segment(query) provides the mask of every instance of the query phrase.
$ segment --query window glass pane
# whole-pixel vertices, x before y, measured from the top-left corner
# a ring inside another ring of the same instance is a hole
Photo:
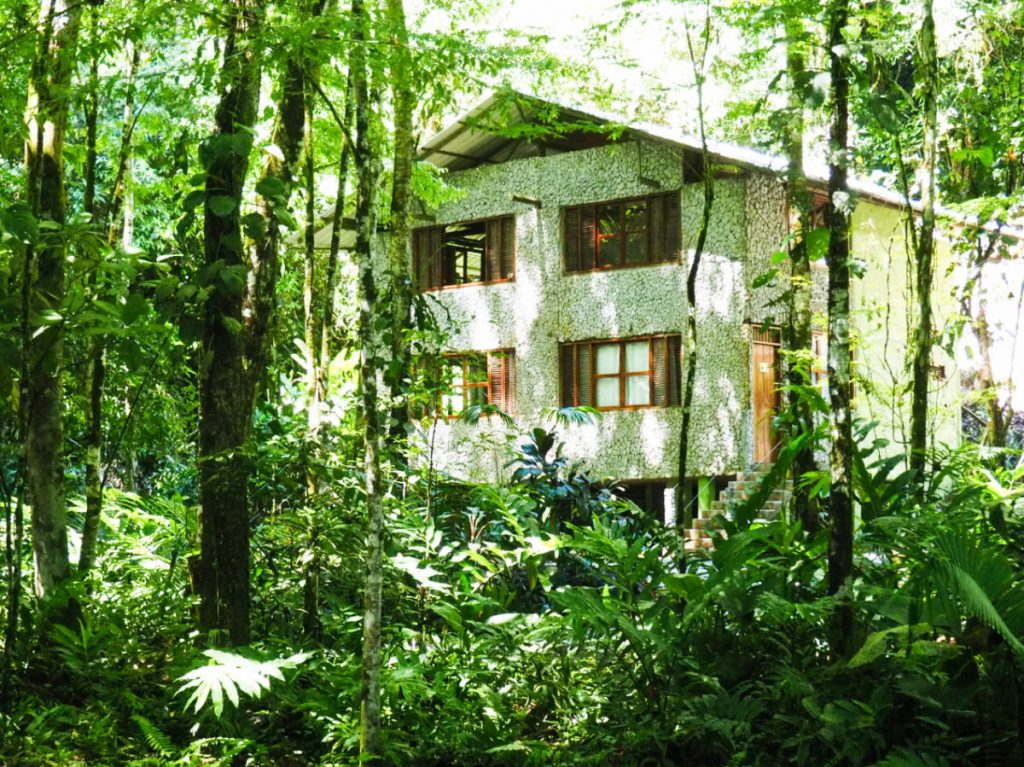
[[[622,236],[603,235],[599,237],[598,245],[599,249],[598,256],[598,266],[600,267],[617,265],[621,263]]]
[[[596,362],[595,369],[598,374],[613,374],[619,372],[620,358],[620,348],[619,344],[605,344],[597,347]]]
[[[453,391],[461,389],[465,382],[464,377],[464,367],[462,358],[448,360],[448,378],[449,388]]]
[[[619,387],[620,379],[617,377],[611,378],[598,379],[597,384],[596,401],[597,407],[616,407],[620,405],[619,398]]]
[[[650,395],[650,377],[647,375],[638,375],[636,376],[628,376],[626,379],[625,391],[626,397],[625,405],[647,405],[651,404]]]
[[[487,389],[483,386],[478,386],[467,388],[465,398],[468,406],[477,405],[482,406],[487,404]]]
[[[455,393],[447,394],[443,396],[443,410],[446,415],[455,415],[461,412],[464,408],[464,399],[460,389]]]
[[[649,353],[650,345],[649,341],[635,341],[626,344],[626,372],[637,372],[649,370],[650,366]]]
[[[486,362],[478,357],[469,357],[466,362],[466,383],[473,384],[487,383],[487,371]]]
[[[603,235],[608,234],[615,234],[620,232],[620,212],[621,208],[620,204],[611,204],[609,205],[603,205],[598,208],[598,232]]]
[[[645,229],[647,224],[646,213],[646,201],[637,201],[626,206],[625,211],[626,229],[630,231],[635,231]]]
[[[626,252],[625,257],[626,263],[633,264],[643,263],[649,260],[647,252],[647,235],[645,231],[631,233],[627,235],[626,244]]]

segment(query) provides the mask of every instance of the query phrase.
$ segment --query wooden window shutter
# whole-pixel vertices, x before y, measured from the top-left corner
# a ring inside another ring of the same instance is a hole
[[[507,392],[505,376],[505,356],[500,352],[487,354],[487,368],[489,396],[488,404],[493,405],[502,410],[506,409],[505,403]]]
[[[413,258],[418,288],[422,291],[430,288],[429,229],[418,229],[413,232]]]
[[[513,350],[503,350],[491,353],[487,356],[489,396],[488,404],[492,404],[507,413],[514,413],[516,408],[515,387],[515,356]]]
[[[592,386],[592,343],[578,343],[576,347],[576,370],[577,406],[590,406],[594,405]]]
[[[486,222],[486,228],[483,281],[490,281],[503,279],[504,275],[502,267],[502,251],[503,247],[501,219],[493,219]]]
[[[661,213],[660,232],[660,247],[653,261],[677,261],[680,256],[681,219],[680,210],[680,192],[674,191],[660,196],[660,200],[656,199],[653,207],[660,208]]]
[[[650,199],[647,206],[648,226],[648,255],[650,261],[655,262],[665,260],[664,255],[664,204],[662,198],[658,196]]]
[[[580,271],[580,207],[569,207],[564,210],[563,219],[563,254],[566,272]]]
[[[681,336],[673,335],[666,338],[667,400],[665,404],[671,406],[681,405]]]
[[[668,337],[657,337],[651,339],[653,363],[652,377],[653,389],[653,405],[668,405],[668,373],[667,369]]]
[[[578,270],[588,270],[596,268],[596,257],[597,253],[596,242],[597,235],[596,206],[592,205],[580,206],[579,240],[580,244],[579,261]]]
[[[501,255],[500,259],[501,267],[500,274],[494,276],[493,279],[508,279],[513,277],[515,270],[515,232],[516,220],[514,216],[507,216],[500,219],[501,241]]]
[[[504,365],[503,369],[504,379],[505,405],[502,409],[507,413],[512,414],[516,412],[517,403],[516,396],[516,360],[514,350],[508,350],[504,352]]]
[[[575,351],[576,353],[576,344],[563,344],[560,348],[560,380],[561,388],[560,407],[575,407],[576,401]]]

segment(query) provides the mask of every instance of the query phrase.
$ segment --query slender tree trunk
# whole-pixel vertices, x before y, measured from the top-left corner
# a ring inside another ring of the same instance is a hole
[[[709,229],[714,197],[714,182],[705,129],[705,120],[703,92],[707,51],[710,44],[711,23],[710,8],[707,10],[702,37],[702,47],[699,62],[696,58],[689,27],[686,31],[688,48],[693,67],[697,97],[697,112],[701,142],[701,157],[703,188],[703,201],[701,221],[687,277],[687,328],[684,356],[686,375],[683,397],[677,473],[678,477],[675,490],[676,524],[688,528],[692,523],[692,514],[685,491],[688,468],[688,452],[693,398],[698,360],[698,340],[696,284]]]
[[[62,410],[63,322],[60,318],[65,290],[65,248],[62,234],[47,234],[26,252],[32,277],[30,308],[32,330],[29,348],[29,380],[26,388],[28,415],[26,444],[28,484],[32,510],[32,533],[35,567],[35,591],[45,614],[70,577],[65,507]],[[63,0],[41,0],[40,41],[30,72],[26,116],[25,168],[28,182],[27,199],[35,217],[62,227],[65,223],[65,202],[63,149],[68,119],[70,90],[82,4]]]
[[[917,322],[913,334],[911,429],[910,467],[916,471],[923,487],[926,466],[928,401],[932,337],[932,295],[935,213],[935,173],[937,150],[937,57],[932,0],[923,0],[923,18],[919,38],[919,66],[923,105],[923,150],[921,170],[922,192],[921,224],[915,261],[915,283],[917,302]]]
[[[406,333],[411,324],[410,316],[412,283],[410,262],[411,240],[410,219],[411,179],[415,148],[413,129],[414,98],[412,76],[412,66],[403,0],[387,0],[386,9],[391,45],[390,69],[394,109],[394,165],[391,204],[391,230],[389,258],[392,310],[391,348],[394,374],[390,376],[388,382],[394,404],[392,409],[390,431],[393,442],[404,442],[408,413],[400,393],[409,370]]]
[[[92,341],[88,390],[89,406],[87,414],[85,484],[86,507],[79,558],[79,574],[83,574],[92,568],[95,562],[103,493],[102,458],[103,447],[102,406],[106,370],[105,357],[107,338],[98,334]],[[128,175],[134,126],[136,118],[134,109],[135,79],[140,58],[139,50],[129,38],[126,42],[127,65],[125,101],[117,168],[109,210],[111,218],[107,239],[108,248],[114,248],[118,239],[118,219],[123,208],[125,213],[122,246],[130,245],[130,207],[125,200],[129,182]],[[90,174],[95,184],[95,167],[91,167],[87,173],[87,200],[96,193],[89,194],[88,181]],[[91,280],[93,290],[97,288],[100,278],[98,267]],[[91,156],[95,159],[95,145]]]
[[[304,451],[306,493],[305,512],[308,516],[308,559],[304,574],[304,633],[309,637],[318,639],[320,635],[319,598],[320,568],[319,546],[320,528],[316,504],[320,489],[320,483],[315,464],[319,458],[319,445],[321,422],[321,409],[325,393],[320,387],[322,377],[320,370],[325,361],[320,354],[318,323],[322,318],[315,304],[315,233],[316,225],[312,93],[306,99],[304,179],[306,207],[304,241],[305,259],[303,295],[304,317],[304,335],[307,357],[307,426]]]
[[[352,0],[352,45],[350,59],[355,106],[356,148],[355,156],[358,184],[356,215],[357,235],[355,253],[358,264],[358,285],[361,413],[364,427],[364,465],[368,520],[366,547],[366,576],[362,669],[360,746],[360,759],[379,760],[381,755],[380,664],[382,607],[382,584],[383,502],[381,488],[381,427],[378,409],[378,337],[374,329],[377,307],[377,290],[374,272],[374,253],[376,241],[376,199],[380,171],[371,141],[367,59],[368,15],[362,0]]]
[[[828,10],[828,43],[831,83],[829,142],[829,199],[825,215],[830,233],[828,252],[829,279],[828,290],[828,378],[830,401],[830,534],[828,554],[828,593],[840,596],[832,637],[833,652],[840,657],[848,656],[853,642],[853,611],[849,595],[839,594],[852,577],[853,511],[851,492],[852,458],[851,386],[849,344],[850,280],[849,259],[850,255],[848,169],[848,97],[849,87],[848,60],[843,32],[848,20],[848,0],[831,0]]]
[[[346,186],[351,158],[351,145],[347,137],[343,136],[343,145],[339,161],[338,186],[332,218],[332,228],[325,277],[323,316],[321,327],[321,344],[320,357],[323,362],[321,369],[322,380],[321,387],[326,393],[328,386],[327,375],[331,358],[331,350],[334,325],[335,297],[337,281],[337,270],[340,248],[340,239],[346,195]],[[350,72],[346,89],[345,103],[342,130],[346,133],[353,122],[354,108],[354,101],[352,97],[352,78]]]
[[[814,429],[811,411],[805,399],[798,392],[798,387],[810,384],[809,369],[795,360],[810,350],[812,338],[811,319],[811,303],[812,281],[807,240],[811,227],[812,202],[804,174],[804,133],[803,100],[797,89],[806,69],[805,53],[806,32],[800,19],[793,17],[786,21],[787,67],[790,83],[786,137],[788,161],[788,184],[790,207],[796,212],[798,230],[790,248],[791,287],[790,321],[786,330],[788,348],[793,355],[787,369],[788,384],[792,387],[788,396],[790,415],[790,437],[795,438]],[[812,448],[808,446],[794,457],[794,513],[808,533],[816,532],[820,522],[817,506],[807,487],[801,485],[800,479],[816,469]]]
[[[232,646],[249,642],[250,630],[248,479],[249,467],[244,452],[250,428],[253,404],[252,361],[247,359],[243,307],[243,289],[238,285],[237,272],[245,270],[239,209],[249,162],[252,130],[257,114],[261,68],[256,39],[264,10],[260,4],[236,0],[232,4],[225,47],[220,99],[216,114],[216,132],[204,148],[206,174],[204,216],[205,257],[207,265],[235,277],[217,280],[206,304],[206,316],[201,355],[199,441],[200,531],[200,559],[194,564],[193,577],[200,600],[200,626],[205,632],[220,631]]]

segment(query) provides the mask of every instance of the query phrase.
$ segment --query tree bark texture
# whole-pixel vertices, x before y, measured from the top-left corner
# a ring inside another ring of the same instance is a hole
[[[80,575],[91,569],[95,563],[103,498],[103,480],[102,463],[103,441],[102,406],[106,369],[106,338],[98,334],[92,341],[88,389],[89,407],[87,411],[85,485],[86,506],[78,566]],[[130,220],[124,200],[129,181],[127,175],[130,159],[133,132],[136,119],[134,106],[135,94],[135,79],[140,59],[139,48],[126,39],[127,70],[126,75],[126,89],[121,138],[109,212],[111,218],[107,236],[107,248],[114,248],[118,240],[118,220],[123,209],[126,214],[122,245],[130,246]],[[91,286],[95,291],[100,283],[99,264],[92,275]],[[91,177],[95,184],[95,167],[88,167],[87,180]],[[94,109],[99,98],[97,93],[96,98],[89,106]],[[91,110],[87,118],[87,126],[94,114]],[[86,198],[94,199],[95,191],[90,195],[87,190]],[[90,156],[95,162],[95,146]],[[95,217],[95,211],[87,208]]]
[[[253,374],[246,358],[246,335],[243,323],[243,292],[238,274],[245,272],[239,208],[248,167],[252,130],[257,113],[261,67],[255,40],[262,18],[262,6],[241,0],[233,1],[225,46],[220,100],[216,112],[216,131],[204,148],[206,169],[204,217],[205,264],[225,276],[216,278],[207,303],[200,366],[199,473],[200,497],[200,557],[192,573],[200,600],[200,626],[205,632],[221,631],[229,644],[238,645],[249,642],[250,626],[248,481],[249,467],[244,452],[251,422],[253,395]]]
[[[688,528],[692,523],[692,514],[685,491],[688,468],[689,439],[692,416],[692,406],[698,360],[698,341],[696,285],[700,266],[710,226],[710,221],[714,199],[714,182],[706,136],[703,94],[704,74],[704,63],[710,41],[710,11],[706,18],[703,33],[703,52],[698,66],[688,28],[687,39],[690,56],[693,63],[697,94],[697,108],[701,142],[701,161],[703,192],[701,220],[687,276],[687,329],[684,356],[686,375],[683,396],[677,474],[678,478],[675,490],[676,524]]]
[[[788,183],[790,210],[795,211],[797,218],[797,233],[790,246],[790,319],[786,332],[786,344],[793,355],[786,371],[791,389],[788,396],[790,415],[790,438],[814,430],[812,413],[806,399],[799,394],[799,388],[810,384],[809,371],[805,365],[798,364],[794,358],[810,350],[812,341],[811,312],[812,281],[807,241],[812,225],[811,218],[812,200],[804,174],[804,113],[803,100],[797,89],[806,71],[805,42],[806,32],[800,19],[792,18],[786,21],[787,67],[790,83],[786,137],[788,161]],[[812,446],[808,445],[794,457],[794,513],[808,533],[816,532],[820,523],[817,505],[799,479],[816,469]]]
[[[915,290],[917,301],[917,321],[913,330],[913,339],[910,467],[916,471],[919,481],[923,484],[926,466],[928,404],[931,356],[933,315],[931,301],[932,294],[935,216],[935,174],[937,151],[937,55],[932,0],[923,0],[923,18],[918,40],[919,51],[918,64],[922,94],[923,148],[921,170],[922,209],[920,230],[915,257]],[[907,213],[913,218],[913,210]]]
[[[31,523],[35,569],[35,593],[44,606],[57,595],[70,576],[65,506],[62,414],[63,322],[59,318],[65,293],[65,248],[62,231],[45,233],[26,254],[32,274],[32,289],[29,298],[32,329],[29,351],[29,380],[26,389],[28,414],[26,446],[29,493],[32,508]],[[25,153],[28,201],[36,218],[63,227],[66,219],[63,150],[68,120],[70,90],[82,5],[64,0],[42,0],[39,19],[40,40],[30,71],[26,114],[27,134]]]
[[[410,259],[411,245],[410,222],[411,180],[415,149],[413,126],[414,101],[412,75],[412,62],[403,0],[387,0],[386,9],[391,44],[390,59],[390,77],[394,107],[394,164],[391,203],[391,235],[389,243],[389,263],[392,309],[391,347],[393,360],[389,384],[394,402],[389,430],[393,439],[403,440],[408,414],[399,392],[409,372],[406,332],[411,325],[410,309],[412,284]]]
[[[378,396],[378,339],[374,329],[377,306],[377,288],[374,273],[374,250],[376,234],[376,203],[379,169],[371,141],[367,59],[368,17],[362,0],[352,0],[352,50],[350,58],[355,106],[356,147],[355,156],[358,185],[356,212],[357,237],[355,254],[358,264],[358,325],[360,356],[360,400],[364,431],[364,465],[368,520],[367,540],[365,549],[366,575],[363,641],[360,732],[360,758],[370,760],[381,759],[381,710],[380,669],[383,565],[382,552],[384,519],[381,485],[381,431]]]
[[[828,553],[828,593],[835,595],[848,585],[852,574],[853,510],[851,493],[852,459],[851,385],[849,345],[850,277],[849,260],[850,254],[848,170],[848,132],[849,88],[848,59],[843,32],[848,20],[848,0],[831,0],[828,11],[828,43],[831,84],[829,140],[829,198],[825,216],[830,233],[828,252],[828,384],[830,400],[830,489],[829,506],[831,526]],[[848,597],[840,595],[832,637],[833,652],[840,657],[848,656],[853,642],[853,617],[852,606]]]

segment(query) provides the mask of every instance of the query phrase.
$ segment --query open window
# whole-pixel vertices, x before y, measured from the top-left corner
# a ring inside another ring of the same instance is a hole
[[[573,342],[561,345],[561,376],[562,406],[589,406],[601,410],[609,410],[680,405],[681,335],[662,335],[618,340]]]
[[[487,352],[447,355],[443,358],[445,390],[440,399],[440,414],[446,417],[456,417],[468,407],[492,405],[507,413],[515,413],[515,356],[513,350],[505,349]]]
[[[676,191],[668,193],[563,208],[563,255],[566,271],[577,272],[678,261],[680,257],[680,193]]]
[[[497,218],[415,229],[413,233],[413,256],[418,285],[422,291],[448,287],[505,281],[514,279],[515,221],[513,215]]]

